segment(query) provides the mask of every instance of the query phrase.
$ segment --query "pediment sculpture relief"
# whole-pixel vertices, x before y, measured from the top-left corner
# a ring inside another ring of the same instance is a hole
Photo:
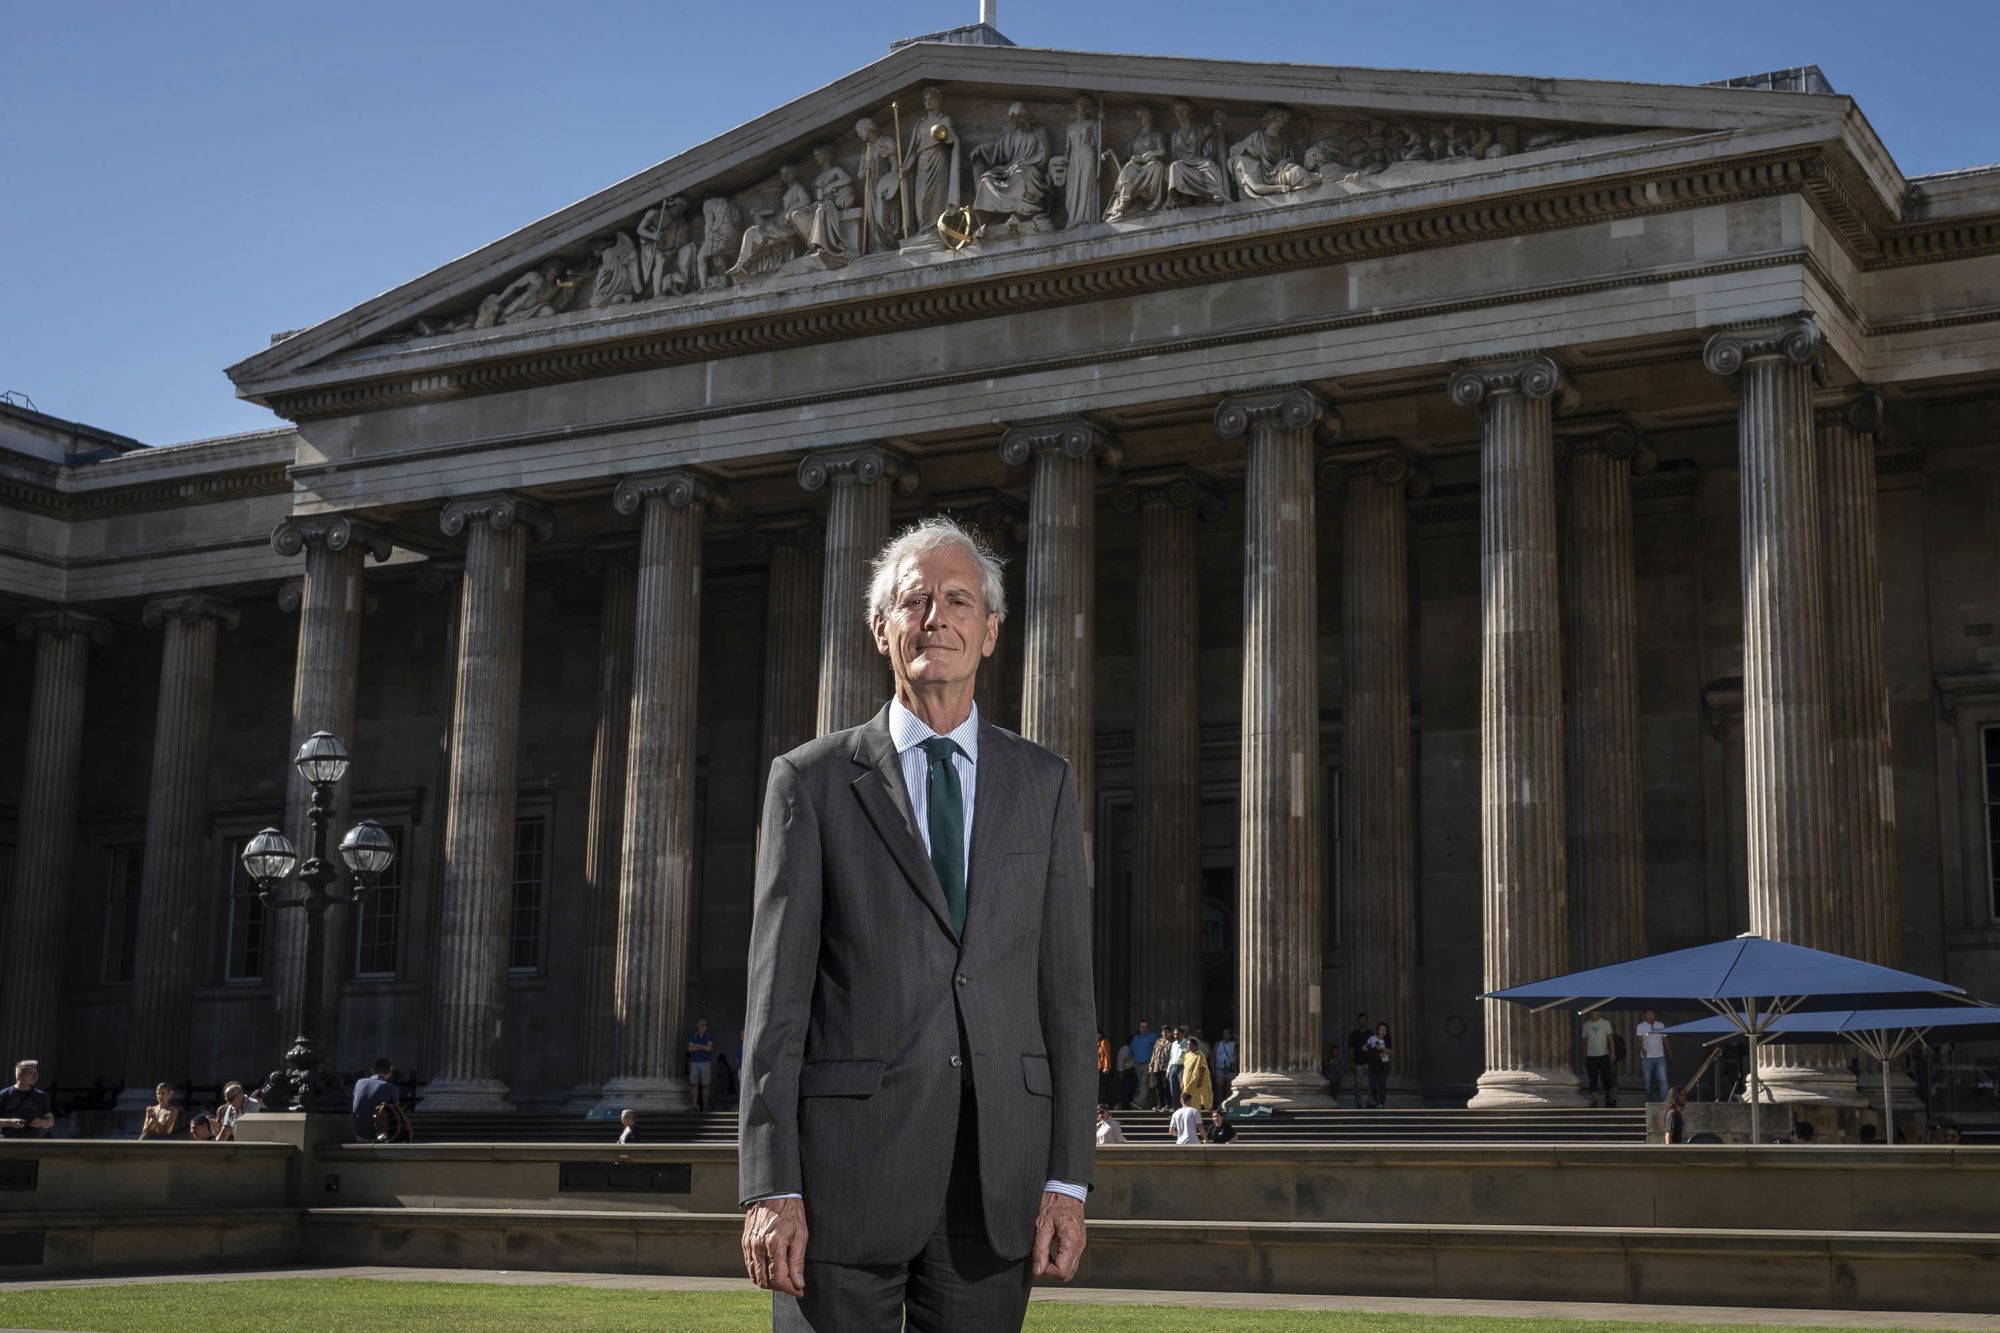
[[[898,102],[853,124],[852,135],[812,145],[808,162],[781,163],[766,181],[705,191],[697,210],[686,193],[674,192],[645,208],[633,223],[590,238],[587,255],[547,256],[462,311],[420,318],[379,339],[386,342],[526,323],[575,311],[684,300],[761,283],[776,276],[837,270],[867,258],[893,264],[898,255],[1109,224],[1125,230],[1206,209],[1279,207],[1433,179],[1460,166],[1573,142],[1606,131],[1584,126],[1198,106],[1185,99],[1168,103],[1166,128],[1146,102],[1110,107],[1097,94],[1076,94],[1060,105],[1051,99],[977,100],[955,120],[943,88],[930,85],[911,108]]]

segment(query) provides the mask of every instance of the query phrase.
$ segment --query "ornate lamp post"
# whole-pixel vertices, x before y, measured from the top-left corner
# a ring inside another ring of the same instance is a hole
[[[333,809],[334,789],[349,769],[349,756],[340,740],[322,730],[304,741],[294,763],[312,789],[309,853],[302,864],[288,838],[277,828],[266,828],[247,843],[240,859],[258,891],[258,896],[269,908],[302,908],[306,914],[305,965],[299,1006],[299,1033],[285,1053],[283,1067],[270,1075],[260,1094],[271,1109],[327,1111],[344,1110],[332,1086],[316,1031],[323,975],[322,922],[329,906],[359,902],[394,861],[396,853],[391,835],[374,820],[360,820],[342,839],[338,850],[355,883],[351,895],[332,891],[340,872],[327,856],[327,828]],[[295,868],[302,893],[284,901],[275,901],[274,890]]]

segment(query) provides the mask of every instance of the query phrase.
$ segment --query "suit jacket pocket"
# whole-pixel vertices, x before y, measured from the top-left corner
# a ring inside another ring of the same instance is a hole
[[[1040,1054],[1025,1054],[1021,1057],[1026,1090],[1030,1093],[1044,1097],[1053,1097],[1053,1091],[1048,1056]]]
[[[827,1096],[865,1098],[873,1095],[880,1088],[885,1066],[884,1060],[862,1058],[811,1061],[804,1064],[800,1073],[799,1094],[803,1097]]]

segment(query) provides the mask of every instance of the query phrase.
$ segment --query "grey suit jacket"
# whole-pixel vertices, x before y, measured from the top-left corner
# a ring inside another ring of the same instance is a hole
[[[844,1264],[904,1263],[922,1249],[942,1214],[963,1088],[959,1060],[971,1065],[978,1106],[979,1164],[988,1239],[998,1254],[1013,1259],[1029,1252],[1042,1186],[1049,1179],[1094,1183],[1095,1025],[1086,876],[1075,781],[1067,760],[1008,731],[981,725],[964,939],[954,938],[944,896],[918,833],[891,738],[885,709],[867,724],[813,741],[774,761],[766,797],[755,891],[739,1142],[741,1199],[801,1192],[810,1228],[808,1258]]]

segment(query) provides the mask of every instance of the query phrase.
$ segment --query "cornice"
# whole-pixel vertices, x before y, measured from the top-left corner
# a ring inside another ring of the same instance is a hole
[[[290,493],[292,486],[286,465],[279,464],[219,473],[187,476],[126,486],[74,489],[60,485],[54,476],[44,485],[20,477],[0,476],[0,506],[29,510],[69,521],[110,514],[170,508]]]

